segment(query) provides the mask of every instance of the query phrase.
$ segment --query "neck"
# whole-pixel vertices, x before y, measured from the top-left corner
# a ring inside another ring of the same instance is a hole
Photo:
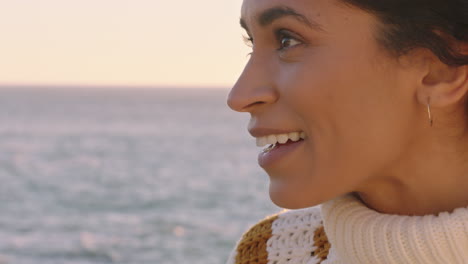
[[[382,213],[406,215],[420,215],[435,214],[441,212],[451,212],[454,208],[464,207],[468,205],[468,156],[468,140],[459,138],[453,140],[452,144],[447,144],[447,132],[439,133],[445,135],[444,140],[438,140],[437,129],[428,134],[425,138],[421,137],[407,149],[403,155],[389,167],[385,168],[385,175],[376,178],[371,182],[367,182],[355,192],[360,200],[370,208]]]

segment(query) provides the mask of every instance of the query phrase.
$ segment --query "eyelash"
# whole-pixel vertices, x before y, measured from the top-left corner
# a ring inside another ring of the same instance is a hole
[[[253,47],[253,38],[243,35],[242,36],[243,40],[246,46],[247,45],[249,47]],[[246,55],[247,56],[249,56],[253,53],[251,52]]]
[[[292,35],[293,34],[287,33],[285,29],[274,30],[274,34],[276,37],[276,39],[279,44],[280,47],[276,50],[281,51],[282,51],[289,48],[287,47],[282,47],[282,40],[286,38],[295,40],[299,42],[303,42],[297,38]],[[250,47],[253,47],[253,41],[254,41],[252,37],[243,35],[243,39],[245,44]],[[249,53],[246,55],[250,55],[253,53]]]

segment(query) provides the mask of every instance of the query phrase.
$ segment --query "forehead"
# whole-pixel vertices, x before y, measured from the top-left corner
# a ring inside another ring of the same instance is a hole
[[[254,25],[262,12],[273,7],[288,7],[294,9],[302,14],[307,17],[312,17],[324,9],[323,3],[331,0],[244,0],[241,9],[241,19],[248,25]]]
[[[313,3],[314,2],[319,2],[320,0],[319,1],[315,0],[243,0],[241,11],[242,13],[247,12],[264,9],[274,6],[279,6],[283,5],[292,6],[298,6],[302,5],[302,6]]]

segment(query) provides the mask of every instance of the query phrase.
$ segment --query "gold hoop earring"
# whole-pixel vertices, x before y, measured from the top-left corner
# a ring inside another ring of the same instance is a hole
[[[431,127],[433,126],[433,122],[430,106],[430,97],[428,97],[427,109],[429,118],[430,125]]]

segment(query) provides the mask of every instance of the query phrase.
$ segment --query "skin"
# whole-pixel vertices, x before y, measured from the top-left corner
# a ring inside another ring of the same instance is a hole
[[[252,53],[243,72],[229,94],[228,105],[236,111],[251,113],[249,127],[275,128],[290,131],[304,131],[308,137],[301,146],[275,164],[263,168],[270,176],[270,196],[273,202],[281,207],[293,209],[313,206],[347,193],[353,193],[369,207],[382,213],[412,215],[433,214],[468,205],[468,144],[467,117],[464,113],[468,87],[468,66],[448,67],[428,50],[417,49],[399,58],[391,56],[375,39],[380,25],[374,16],[360,9],[344,5],[337,0],[244,0],[241,15],[253,40]],[[311,29],[290,16],[280,18],[265,28],[257,23],[258,13],[275,6],[287,6],[321,25],[321,30]],[[284,36],[278,40],[274,34],[274,29],[285,29],[294,37]],[[434,125],[430,127],[427,110],[429,96]],[[459,43],[459,48],[468,51],[467,45]]]

